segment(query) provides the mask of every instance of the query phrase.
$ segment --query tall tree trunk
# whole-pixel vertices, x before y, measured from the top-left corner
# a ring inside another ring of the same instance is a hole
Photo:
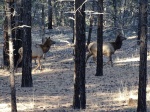
[[[41,32],[42,40],[44,40],[45,34],[45,19],[44,8],[44,4],[41,5],[42,9],[41,18],[42,18],[41,21]]]
[[[17,12],[17,15],[15,17],[15,26],[16,28],[14,30],[15,39],[14,40],[14,55],[15,53],[14,58],[14,64],[16,67],[16,64],[19,58],[19,54],[18,51],[21,46],[22,48],[22,44],[23,30],[20,28],[17,27],[22,25],[22,11],[23,13],[22,4],[22,0],[17,0],[16,3],[16,7],[15,8]],[[22,63],[20,63],[19,66],[22,66]]]
[[[90,44],[92,31],[93,21],[93,16],[91,14],[89,20],[90,18],[90,24],[89,31],[88,35],[87,46]]]
[[[148,0],[140,0],[139,4],[140,4],[139,10],[140,14],[140,19],[139,17],[140,21],[139,25],[140,27],[140,34],[139,32],[140,42],[141,42],[140,45],[140,59],[139,74],[139,81],[138,96],[138,103],[137,112],[145,112],[147,111],[146,102],[146,93],[147,77],[147,16],[148,4]]]
[[[116,0],[113,0],[113,3],[114,13],[113,17],[114,21],[114,26],[115,38],[117,35],[117,4]]]
[[[7,17],[5,17],[4,24],[4,43],[3,52],[4,64],[4,68],[9,68],[10,66],[8,51],[9,47],[8,42],[8,33],[7,29],[8,31],[7,24]],[[14,65],[16,65],[18,58],[19,57],[18,50],[21,45],[20,38],[21,38],[20,34],[19,36],[16,36],[20,33],[16,33],[17,31],[17,29],[12,30],[11,32],[13,36],[12,39],[13,37],[14,51],[14,57],[13,55],[14,59]],[[17,19],[16,20],[17,16],[15,15],[12,16],[11,14],[11,25],[12,29],[15,27],[17,27],[16,21]],[[14,0],[12,0],[10,1],[11,9],[12,10],[10,10],[13,15],[14,9],[16,9],[15,5],[14,4]],[[9,0],[8,1],[9,3]],[[18,1],[17,2],[18,4]]]
[[[4,27],[3,27],[4,46],[3,46],[3,66],[4,66],[4,68],[9,69],[9,55],[8,55],[9,43],[8,43],[8,20],[7,20],[7,17],[6,16],[4,21]],[[5,8],[5,15],[6,15],[6,8]],[[6,7],[6,6],[5,6]]]
[[[31,64],[32,60],[31,55],[32,55],[31,46],[31,0],[25,0],[21,1],[23,2],[23,25],[28,25],[22,29],[24,30],[23,34],[24,32],[23,37],[23,54],[22,69],[22,85],[20,86],[25,87],[31,87],[33,86],[32,79],[31,71],[32,67],[32,62]]]
[[[73,21],[72,26],[73,24],[72,28],[73,32],[73,37],[72,42],[74,46],[76,43],[76,29],[75,31],[76,27],[75,16],[75,12],[74,12],[72,18],[73,16]],[[75,46],[73,49],[73,56],[75,56]],[[74,9],[72,10],[75,11],[75,7],[74,3],[75,5],[75,0],[73,3]]]
[[[72,30],[73,34],[72,43],[76,42],[75,41],[75,32],[74,28],[75,24],[74,25],[75,20],[69,20],[72,22],[71,27],[72,25]],[[74,18],[74,15],[71,17]]]
[[[48,29],[52,29],[52,7],[51,0],[48,0]]]
[[[53,12],[53,17],[54,21],[53,19],[54,25],[57,25],[57,15],[58,17],[57,12],[57,8],[56,4],[58,3],[54,3],[53,6],[53,10],[54,14]]]
[[[16,99],[16,94],[15,83],[14,68],[14,54],[13,50],[14,52],[13,43],[12,33],[11,24],[12,26],[11,21],[11,4],[12,6],[11,2],[7,2],[6,5],[6,12],[8,23],[8,31],[9,45],[9,55],[10,65],[9,69],[10,73],[10,80],[11,94],[11,112],[17,112]]]
[[[122,0],[121,3],[122,10],[121,11],[121,21],[120,28],[121,28],[120,32],[124,35],[124,29],[125,17],[124,19],[125,15],[125,10],[126,10],[125,6],[126,8],[126,3],[127,1],[126,0]]]
[[[103,43],[103,14],[99,14],[98,17],[98,22],[97,37],[97,65],[96,72],[96,76],[102,76],[103,74],[103,52],[102,54],[103,48],[102,49]],[[100,13],[103,13],[103,0],[98,0],[98,3],[99,9],[98,9]]]
[[[138,35],[137,40],[137,45],[140,45],[140,39],[141,27],[141,7],[140,9],[141,5],[139,3],[139,7],[138,18],[138,33],[137,31]]]
[[[5,67],[8,71],[10,65],[9,58],[9,47],[8,38],[9,40],[8,35],[8,19],[6,13],[7,15],[7,0],[5,0],[5,8],[4,6],[5,10],[4,8],[5,12],[4,12],[6,16],[5,15],[4,24],[3,30],[4,34],[3,32],[4,41],[3,54],[3,63],[4,69]]]
[[[75,22],[76,28],[75,26],[76,33],[75,37],[76,36],[75,53],[75,65],[74,82],[74,91],[73,108],[76,109],[80,109],[78,108],[85,109],[86,107],[86,102],[85,85],[85,11],[84,13],[85,9],[84,0],[75,0],[75,9],[76,13]]]

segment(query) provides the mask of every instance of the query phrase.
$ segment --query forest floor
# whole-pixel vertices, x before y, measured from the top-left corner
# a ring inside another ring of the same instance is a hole
[[[50,32],[48,30],[46,36],[50,36],[53,40],[57,41],[55,45],[51,47],[50,51],[46,55],[46,59],[41,61],[45,68],[42,71],[38,70],[36,72],[32,72],[33,83],[33,87],[29,88],[21,88],[21,68],[19,68],[19,72],[15,74],[17,104],[18,112],[136,112],[137,104],[138,81],[139,71],[139,46],[136,45],[136,36],[126,36],[127,40],[124,41],[121,49],[117,50],[113,56],[114,68],[109,65],[104,66],[103,71],[103,76],[95,76],[96,66],[91,57],[89,60],[86,67],[86,110],[75,110],[72,108],[74,91],[74,72],[73,49],[70,45],[71,45],[72,34],[70,28],[55,28]],[[10,104],[10,93],[9,72],[0,68],[0,112],[10,112],[11,105]],[[148,112],[150,112],[150,68],[150,44],[148,44],[148,49],[147,76],[148,81],[147,84],[147,92]],[[41,39],[39,35],[38,31],[33,31],[32,34],[34,42],[41,43]],[[114,38],[109,37],[103,40],[105,41],[110,40],[114,40]],[[93,32],[92,38],[96,41],[96,36]],[[2,47],[0,47],[1,58],[2,61]],[[104,61],[107,61],[107,57],[104,57]],[[35,67],[34,61],[32,66]]]

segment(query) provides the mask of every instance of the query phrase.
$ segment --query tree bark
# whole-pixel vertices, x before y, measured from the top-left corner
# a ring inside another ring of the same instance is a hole
[[[31,0],[23,0],[23,25],[27,25],[29,27],[24,27],[23,30],[24,30],[23,34],[24,32],[23,37],[23,53],[22,68],[22,85],[20,86],[25,87],[31,87],[33,86],[32,79],[31,71],[32,67],[32,62],[31,64],[32,60],[31,55],[32,55],[31,46]]]
[[[92,31],[93,22],[93,18],[91,14],[89,20],[90,18],[90,24],[89,31],[88,35],[87,46],[90,44]]]
[[[102,54],[103,48],[102,49],[103,43],[103,14],[99,14],[98,17],[98,22],[97,37],[97,63],[96,74],[94,75],[98,76],[102,76],[103,74],[103,52]],[[99,13],[103,13],[103,0],[98,0],[98,5],[99,7],[98,11],[99,9]]]
[[[76,28],[75,26],[76,33],[75,37],[76,36],[75,53],[75,65],[74,82],[74,91],[73,108],[76,109],[85,109],[86,107],[86,102],[85,85],[85,11],[84,13],[85,9],[84,0],[75,0],[75,11],[76,11],[75,22]]]
[[[139,26],[140,26],[139,34],[140,40],[140,59],[139,74],[139,81],[138,96],[138,103],[137,112],[145,112],[147,111],[146,100],[146,94],[147,78],[147,13],[148,5],[147,7],[148,1],[149,0],[140,0],[140,5],[139,9],[140,15],[139,21],[140,20]]]
[[[8,51],[9,47],[8,38],[9,40],[8,35],[8,19],[6,13],[7,15],[7,5],[6,0],[5,1],[5,10],[4,8],[5,12],[4,12],[6,16],[5,17],[4,22],[3,33],[4,41],[3,54],[3,67],[7,69],[8,71],[10,63],[9,60],[9,49]]]
[[[52,29],[52,7],[51,0],[48,0],[48,29]]]
[[[23,30],[20,28],[17,27],[22,25],[22,11],[23,13],[22,5],[22,0],[17,0],[16,3],[16,7],[15,8],[17,12],[17,15],[15,17],[15,27],[16,27],[13,32],[14,32],[15,37],[14,42],[14,55],[15,53],[14,58],[14,63],[15,67],[19,58],[19,54],[18,51],[21,46],[22,48],[22,42],[23,34]],[[19,65],[21,68],[22,64],[22,63],[20,63]]]
[[[123,28],[125,25],[125,17],[126,3],[127,1],[126,0],[122,0],[121,3],[122,10],[121,11],[121,17],[120,15],[121,19],[120,17],[121,20],[120,29],[121,27],[120,31],[124,36],[124,28]]]
[[[42,9],[41,18],[42,18],[41,21],[41,32],[42,40],[44,40],[45,34],[45,19],[44,8],[44,4],[41,4]]]
[[[10,65],[9,69],[10,73],[10,80],[11,94],[11,112],[17,112],[16,97],[15,81],[14,70],[14,54],[13,41],[12,34],[12,30],[11,25],[12,27],[11,21],[12,17],[11,19],[11,4],[12,3],[8,2],[6,4],[6,12],[8,27],[8,31],[9,45],[9,57]]]
[[[114,26],[115,38],[117,35],[117,4],[116,0],[113,0],[113,3],[114,13],[113,17],[114,21]]]
[[[14,5],[14,0],[12,0],[9,2],[9,0],[8,1],[9,4],[10,2],[11,8],[11,10],[10,10],[12,14],[11,17],[11,28],[14,30],[11,30],[11,32],[13,36],[12,39],[13,37],[14,51],[14,57],[13,55],[14,59],[14,67],[16,64],[19,56],[18,51],[18,50],[21,46],[21,40],[20,42],[21,34],[20,36],[17,28],[13,29],[13,28],[18,26],[17,21],[18,23],[17,19],[18,20],[16,15],[13,15],[14,11],[16,11],[16,10],[13,9],[17,9]],[[9,47],[8,42],[8,34],[7,21],[7,17],[5,17],[4,24],[4,43],[3,52],[4,68],[5,68],[9,69],[10,65],[9,57],[8,52]],[[20,1],[18,0],[16,3],[17,3]],[[17,13],[18,13],[19,10],[17,10]]]

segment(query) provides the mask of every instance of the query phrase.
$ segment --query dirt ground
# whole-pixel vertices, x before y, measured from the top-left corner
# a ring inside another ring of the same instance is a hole
[[[130,98],[137,100],[138,81],[139,69],[139,46],[136,45],[136,36],[128,36],[126,41],[124,41],[121,49],[117,50],[113,56],[114,68],[109,65],[104,66],[103,71],[103,76],[95,76],[96,66],[91,57],[90,60],[89,58],[86,68],[86,110],[76,110],[72,109],[73,98],[74,90],[73,84],[74,72],[74,65],[72,53],[74,48],[70,47],[71,43],[72,35],[71,31],[65,31],[60,28],[56,28],[49,32],[48,30],[46,36],[51,36],[52,39],[56,41],[55,45],[51,47],[50,51],[46,55],[46,59],[41,61],[45,68],[41,71],[37,70],[36,72],[32,72],[33,84],[33,88],[21,88],[21,68],[19,68],[19,72],[15,74],[17,104],[18,112],[136,112],[136,102],[132,103],[128,103]],[[0,68],[0,112],[10,112],[11,105],[10,104],[10,93],[9,72]],[[150,54],[149,52],[150,44],[148,44],[148,51],[147,74],[147,100],[150,101],[150,74],[149,76],[150,71],[149,66],[150,68]],[[33,32],[32,36],[34,37],[34,42],[39,43],[42,41],[38,33]],[[148,112],[150,112],[150,106],[148,103]],[[104,57],[104,61],[107,61],[107,57]],[[35,67],[34,61],[32,66]],[[2,52],[1,53],[1,61],[2,59]],[[2,51],[2,46],[0,49]]]

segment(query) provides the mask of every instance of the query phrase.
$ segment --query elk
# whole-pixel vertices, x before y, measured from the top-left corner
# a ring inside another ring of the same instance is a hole
[[[120,34],[115,38],[117,39],[113,42],[104,42],[103,45],[103,52],[102,52],[105,57],[106,55],[109,59],[108,62],[105,63],[104,65],[105,65],[110,62],[112,67],[113,67],[112,56],[112,54],[114,54],[116,50],[120,49],[122,45],[122,41],[127,39]],[[95,42],[93,42],[89,44],[88,47],[88,53],[86,59],[86,63],[88,61],[89,57],[93,56],[93,59],[96,63],[97,51],[97,43]]]
[[[38,44],[32,45],[32,59],[34,59],[38,61],[37,67],[35,67],[34,71],[38,69],[39,67],[41,70],[42,66],[40,61],[43,55],[43,54],[48,52],[51,46],[52,45],[56,43],[56,42],[50,39],[50,37],[45,39],[47,40],[42,44]],[[18,52],[20,57],[19,58],[16,65],[16,71],[17,73],[17,69],[19,64],[22,60],[23,56],[23,47],[22,47],[20,48],[19,48]]]

